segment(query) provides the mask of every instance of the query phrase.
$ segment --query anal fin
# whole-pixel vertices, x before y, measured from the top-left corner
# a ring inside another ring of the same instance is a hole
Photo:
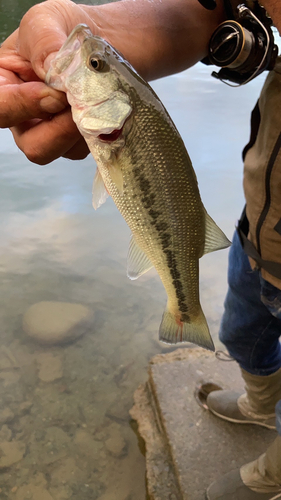
[[[153,265],[149,259],[144,252],[140,248],[137,244],[135,240],[133,234],[131,237],[128,254],[127,261],[127,276],[132,280],[136,279],[153,267]]]

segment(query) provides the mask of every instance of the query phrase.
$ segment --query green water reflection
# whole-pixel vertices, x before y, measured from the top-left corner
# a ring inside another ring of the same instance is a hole
[[[40,3],[39,1],[31,0],[0,0],[0,43],[8,36],[18,27],[20,20],[26,11],[31,7],[36,4]],[[82,3],[90,5],[97,5],[101,4],[108,3],[108,0],[97,0],[89,1],[77,1],[74,3]]]

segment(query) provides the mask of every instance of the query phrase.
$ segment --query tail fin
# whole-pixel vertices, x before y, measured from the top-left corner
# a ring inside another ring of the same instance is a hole
[[[189,323],[185,322],[178,322],[173,314],[167,309],[165,309],[159,331],[159,339],[164,342],[171,344],[175,344],[181,342],[190,342],[212,351],[215,351],[215,349],[209,330],[203,311],[201,309],[199,314],[195,319],[195,320]]]

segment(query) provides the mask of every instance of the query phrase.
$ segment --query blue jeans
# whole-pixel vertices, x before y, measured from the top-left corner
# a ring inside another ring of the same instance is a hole
[[[281,333],[281,291],[263,279],[258,271],[253,271],[250,266],[248,258],[241,246],[238,234],[235,232],[229,255],[228,282],[229,286],[225,301],[225,309],[222,319],[219,335],[220,340],[227,348],[229,353],[239,364],[245,370],[252,374],[265,376],[276,372],[281,366],[281,346],[279,340]],[[281,400],[276,404],[277,430],[281,436]]]

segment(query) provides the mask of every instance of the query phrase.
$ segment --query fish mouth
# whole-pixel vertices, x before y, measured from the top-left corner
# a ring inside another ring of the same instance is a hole
[[[120,136],[122,133],[124,126],[124,125],[120,128],[122,129],[116,129],[111,132],[112,133],[106,134],[101,134],[96,137],[104,142],[113,142],[117,140]]]
[[[89,134],[90,135],[105,143],[112,143],[117,141],[124,132],[126,136],[131,127],[128,123],[132,113],[132,109],[122,95],[123,100],[111,98],[100,101],[90,105],[88,102],[81,114],[75,102],[74,107],[78,114],[76,122],[81,133]]]
[[[131,127],[130,124],[131,124],[130,120],[131,116],[131,113],[125,120],[123,124],[120,129],[115,129],[109,133],[108,134],[106,133],[100,134],[96,137],[101,141],[110,143],[114,142],[121,136],[123,132],[125,127],[126,127],[125,134],[127,135]]]

